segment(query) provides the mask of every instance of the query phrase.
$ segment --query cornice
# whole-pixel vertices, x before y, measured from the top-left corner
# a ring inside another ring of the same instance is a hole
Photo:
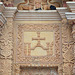
[[[17,7],[4,7],[3,3],[1,1],[0,4],[0,8],[1,12],[3,12],[3,13],[6,18],[11,17],[13,18],[14,16],[14,20],[21,21],[59,21],[66,18],[69,19],[75,19],[75,13],[74,13],[69,12],[68,8],[66,7],[60,7],[56,9],[58,10],[41,10],[37,11],[33,10],[17,10]],[[75,2],[74,1],[72,2],[67,2],[67,4],[72,11],[73,12],[74,12],[75,8]],[[3,11],[3,10],[4,10],[5,11]]]
[[[66,14],[66,18],[67,18],[69,26],[70,25],[72,25],[72,32],[74,40],[75,38],[75,13],[69,12],[64,13]]]
[[[37,11],[33,10],[26,11],[28,10],[18,10],[15,16],[15,20],[18,21],[46,21],[55,20],[53,21],[57,20],[55,21],[61,20],[61,18],[58,12],[56,11],[58,10],[41,10]]]
[[[65,13],[67,20],[74,20],[75,18],[75,13],[69,12],[67,12]]]
[[[62,19],[65,18],[66,18],[65,13],[66,12],[70,11],[66,8],[68,7],[60,7],[58,8],[57,9],[57,10],[60,15]]]
[[[68,7],[61,7],[57,8],[57,10],[41,10],[37,11],[33,10],[26,11],[28,10],[18,10],[16,14],[15,19],[15,20],[19,21],[17,20],[26,21],[37,21],[35,20],[41,21],[45,21],[43,20],[47,21],[54,20],[52,21],[56,20],[54,21],[65,19],[66,17],[65,12],[69,12],[70,11],[66,8]]]
[[[69,8],[72,12],[75,12],[75,1],[70,1],[66,2]]]
[[[15,14],[16,10],[17,12],[17,7],[5,7],[5,11],[4,9],[3,13],[6,18],[11,17],[13,18]]]
[[[75,13],[70,12],[66,12],[65,14],[69,24],[72,25],[74,25],[75,23]]]

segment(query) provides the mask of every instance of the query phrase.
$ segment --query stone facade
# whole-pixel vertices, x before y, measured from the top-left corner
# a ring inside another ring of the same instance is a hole
[[[67,10],[68,12],[67,8],[57,8],[57,10],[45,11],[29,11],[17,10],[17,8],[4,7],[2,3],[0,3],[0,37],[0,44],[1,48],[0,53],[0,75],[22,75],[24,74],[29,75],[27,74],[34,75],[70,75],[74,75],[75,73],[75,19],[75,12],[74,8],[73,11],[71,6],[70,10],[73,12],[67,13],[65,13]],[[70,5],[72,4],[68,3],[68,7]],[[64,13],[61,13],[61,11],[65,11],[64,12]],[[75,4],[73,1],[73,5]],[[72,16],[67,16],[70,15]]]

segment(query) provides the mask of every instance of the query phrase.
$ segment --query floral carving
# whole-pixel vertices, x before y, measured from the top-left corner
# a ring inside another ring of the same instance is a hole
[[[71,25],[68,24],[67,20],[64,20],[63,18],[62,23],[62,45],[63,59],[63,63],[64,61],[63,68],[63,73],[66,75],[72,75],[73,65],[73,58],[74,60],[73,55],[73,43],[74,45],[73,38],[71,32],[72,32]]]
[[[0,40],[0,49],[1,47],[0,54],[0,75],[6,75],[4,74],[8,75],[11,75],[12,66],[12,62],[11,58],[12,60],[12,56],[13,42],[12,44],[13,41],[12,32],[13,34],[12,30],[13,32],[13,27],[12,22],[13,24],[12,20],[13,21],[11,17],[10,19],[6,19],[8,20],[6,24],[5,23],[2,28],[2,25],[1,28],[0,32],[1,30],[0,37],[1,35]]]

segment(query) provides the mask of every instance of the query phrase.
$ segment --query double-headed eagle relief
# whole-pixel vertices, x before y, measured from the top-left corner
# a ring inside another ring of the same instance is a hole
[[[51,10],[50,6],[52,5],[53,9],[55,8],[53,7],[60,7],[60,3],[58,2],[56,2],[52,0],[23,0],[26,2],[20,3],[18,4],[17,8],[20,10],[35,10],[33,9],[38,10]]]

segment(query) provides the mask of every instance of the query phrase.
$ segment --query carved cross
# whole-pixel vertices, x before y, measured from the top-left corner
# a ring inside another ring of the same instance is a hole
[[[40,40],[45,40],[45,36],[44,38],[40,38],[40,32],[37,32],[37,38],[32,38],[32,40],[37,40],[38,41],[37,46],[40,46]]]

